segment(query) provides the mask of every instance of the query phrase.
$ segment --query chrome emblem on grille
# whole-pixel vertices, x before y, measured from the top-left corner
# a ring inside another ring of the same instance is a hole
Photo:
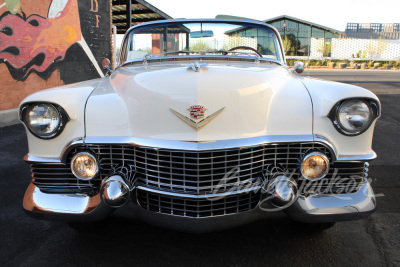
[[[205,110],[204,106],[199,105],[195,105],[193,106],[192,106],[188,109],[190,113],[190,117],[194,119],[200,119],[204,117],[204,113],[206,109]]]
[[[206,110],[204,106],[198,105],[192,105],[188,110],[190,113],[190,118],[186,116],[171,108],[170,109],[171,112],[186,123],[197,131],[207,124],[209,122],[218,115],[226,108],[224,107],[222,108],[213,113],[205,118],[203,118]]]

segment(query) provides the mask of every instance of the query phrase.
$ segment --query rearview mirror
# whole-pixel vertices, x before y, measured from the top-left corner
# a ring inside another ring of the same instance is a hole
[[[194,31],[190,33],[190,37],[193,38],[208,37],[212,37],[214,36],[213,31]]]
[[[304,63],[300,61],[296,61],[294,64],[294,70],[293,68],[292,73],[295,72],[299,74],[303,73],[303,72],[305,68]]]
[[[111,73],[113,72],[111,68],[111,63],[109,59],[108,58],[104,58],[102,62],[102,68],[105,70],[107,70],[107,73]]]

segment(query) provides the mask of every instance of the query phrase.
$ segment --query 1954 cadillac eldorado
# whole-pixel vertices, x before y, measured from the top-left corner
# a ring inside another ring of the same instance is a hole
[[[304,69],[304,63],[297,62],[293,70],[288,70],[281,39],[276,29],[262,22],[237,19],[178,19],[139,24],[129,29],[124,38],[118,65],[113,71],[105,60],[103,66],[110,73],[107,77],[38,92],[27,97],[20,105],[20,119],[26,127],[30,151],[24,159],[31,165],[32,179],[24,197],[23,209],[34,218],[64,221],[75,227],[118,214],[167,227],[191,231],[208,231],[221,229],[265,218],[274,213],[284,212],[292,219],[316,229],[326,229],[338,221],[362,219],[373,213],[376,207],[375,197],[368,179],[368,162],[377,157],[371,146],[375,123],[380,114],[380,102],[374,94],[360,87],[298,76]]]

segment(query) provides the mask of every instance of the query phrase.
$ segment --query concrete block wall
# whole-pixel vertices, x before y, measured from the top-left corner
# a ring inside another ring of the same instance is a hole
[[[111,0],[18,0],[0,0],[0,112],[15,109],[25,97],[34,92],[52,87],[102,77],[101,62],[103,58],[111,58],[111,19],[110,12]]]

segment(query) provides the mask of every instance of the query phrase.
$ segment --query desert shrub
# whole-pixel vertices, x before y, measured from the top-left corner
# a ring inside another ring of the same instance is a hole
[[[286,62],[288,66],[294,66],[294,62],[297,60],[294,59],[287,59]]]
[[[368,67],[371,68],[373,67],[375,62],[373,61],[371,61],[367,63]]]

